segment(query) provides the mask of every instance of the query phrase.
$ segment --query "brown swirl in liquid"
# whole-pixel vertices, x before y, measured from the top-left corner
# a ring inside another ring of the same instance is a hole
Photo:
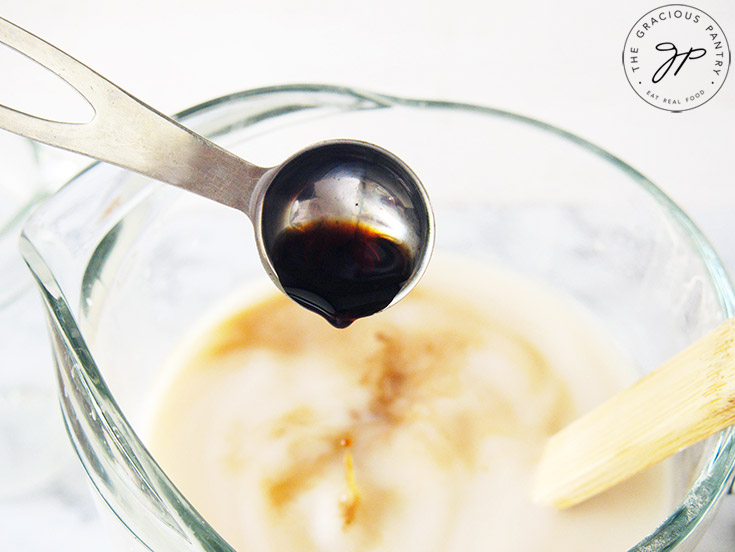
[[[318,358],[333,365],[364,392],[364,400],[349,412],[348,422],[336,426],[301,404],[269,424],[271,438],[287,440],[290,461],[265,476],[264,492],[273,510],[283,512],[328,471],[341,464],[345,472],[345,495],[340,497],[345,531],[358,526],[365,536],[380,534],[380,525],[391,510],[391,493],[372,481],[362,462],[373,450],[390,442],[398,428],[411,427],[414,434],[423,435],[422,448],[445,469],[484,470],[482,443],[488,436],[497,435],[528,441],[533,455],[542,441],[568,421],[573,410],[567,389],[535,346],[472,306],[419,288],[392,310],[359,322],[344,330],[334,330],[279,295],[240,312],[219,326],[207,346],[192,364],[203,370],[229,355],[241,355],[260,350],[273,354],[294,370],[308,369],[304,358]],[[520,390],[536,407],[526,411],[514,396],[513,389]],[[247,460],[234,454],[226,460],[230,469],[239,470]]]

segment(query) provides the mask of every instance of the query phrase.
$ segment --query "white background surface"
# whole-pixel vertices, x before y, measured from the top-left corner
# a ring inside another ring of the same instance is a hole
[[[622,46],[631,27],[644,13],[664,3],[660,0],[590,2],[582,0],[495,2],[466,0],[426,1],[375,0],[355,2],[343,0],[205,1],[173,0],[2,0],[0,15],[45,38],[161,111],[171,113],[210,98],[243,89],[286,83],[327,83],[370,89],[390,94],[476,103],[522,113],[571,131],[617,155],[651,179],[687,211],[713,243],[729,270],[735,268],[735,161],[735,75],[730,75],[717,97],[698,109],[678,114],[658,110],[643,102],[628,85],[621,63]],[[36,496],[22,504],[24,512],[33,511],[37,517],[28,528],[35,533],[20,550],[105,550],[104,537],[66,479],[56,485],[54,498]],[[22,82],[17,72],[4,70],[0,56],[0,102],[50,115],[71,104],[55,93],[50,95],[38,81]],[[735,497],[730,497],[700,551],[721,552],[735,549]],[[735,46],[735,3],[730,0],[698,0],[692,4],[715,18]],[[0,502],[0,512],[6,519],[21,510]],[[81,476],[71,467],[70,480]]]

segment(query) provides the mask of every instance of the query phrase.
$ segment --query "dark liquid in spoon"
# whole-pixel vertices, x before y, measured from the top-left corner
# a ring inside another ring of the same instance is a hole
[[[285,292],[299,304],[321,315],[337,328],[345,328],[358,318],[374,314],[389,305],[411,275],[412,265],[409,253],[405,246],[368,227],[347,221],[326,219],[310,222],[302,226],[288,228],[275,237],[271,251],[271,261]]]

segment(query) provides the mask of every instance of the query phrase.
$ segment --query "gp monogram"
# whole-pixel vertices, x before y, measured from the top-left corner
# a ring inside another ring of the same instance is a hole
[[[698,107],[713,98],[723,85],[729,70],[731,56],[727,40],[721,28],[713,18],[697,8],[680,4],[671,4],[654,9],[639,19],[628,34],[622,56],[626,76],[633,90],[645,101],[655,107],[675,112],[685,111]]]

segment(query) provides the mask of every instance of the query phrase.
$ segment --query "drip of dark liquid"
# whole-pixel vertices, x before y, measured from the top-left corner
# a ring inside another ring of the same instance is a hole
[[[275,237],[271,250],[271,261],[285,292],[299,304],[321,315],[337,328],[345,328],[355,320],[378,312],[389,305],[411,275],[412,269],[411,257],[405,246],[368,227],[347,221],[325,219],[310,222],[301,226],[287,228]]]

